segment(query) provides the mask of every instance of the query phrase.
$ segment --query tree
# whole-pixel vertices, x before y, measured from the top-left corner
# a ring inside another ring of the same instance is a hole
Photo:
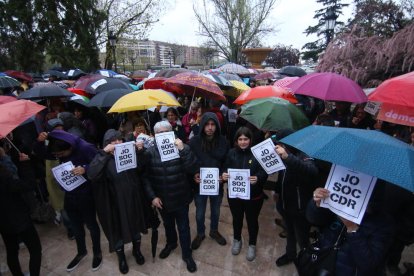
[[[242,58],[241,50],[250,46],[254,43],[257,44],[263,36],[274,31],[274,27],[267,23],[267,19],[276,1],[277,0],[195,0],[193,7],[194,12],[200,26],[199,35],[205,37],[208,43],[212,45],[230,62],[240,63]]]
[[[350,4],[342,4],[340,0],[317,0],[316,3],[322,3],[324,7],[321,9],[315,11],[314,19],[318,19],[318,23],[314,26],[310,26],[303,32],[307,35],[316,34],[319,38],[315,41],[307,43],[301,48],[306,50],[302,52],[302,58],[306,60],[311,59],[315,62],[317,61],[320,54],[326,49],[327,43],[330,39],[329,38],[332,34],[325,27],[327,22],[327,14],[332,13],[331,17],[335,18],[335,23],[334,25],[337,29],[344,25],[344,23],[340,21],[336,20],[338,16],[342,14],[342,8],[347,6]]]
[[[274,47],[273,51],[269,54],[265,61],[267,64],[272,66],[275,68],[280,68],[284,66],[290,65],[294,65],[299,63],[300,54],[299,50],[292,47],[291,45],[289,46],[279,44]]]

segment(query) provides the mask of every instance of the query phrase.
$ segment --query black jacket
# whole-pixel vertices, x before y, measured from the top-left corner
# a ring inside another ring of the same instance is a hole
[[[238,147],[234,147],[228,152],[227,157],[225,163],[223,167],[223,171],[227,171],[228,168],[235,169],[250,169],[250,176],[257,176],[258,180],[256,184],[251,184],[250,189],[250,199],[255,199],[259,198],[263,196],[263,187],[266,181],[268,176],[256,159],[250,149],[250,148],[243,150]]]
[[[150,201],[159,196],[163,204],[163,209],[167,212],[171,212],[187,205],[192,201],[192,192],[191,185],[188,180],[188,174],[194,174],[196,171],[196,159],[194,155],[191,151],[188,145],[184,145],[184,149],[179,152],[180,158],[163,162],[161,162],[161,158],[156,146],[151,147],[146,150],[140,158],[142,158],[144,167],[143,177],[144,187],[147,195]]]

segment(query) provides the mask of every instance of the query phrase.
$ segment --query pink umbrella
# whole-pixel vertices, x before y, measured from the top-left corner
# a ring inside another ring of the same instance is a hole
[[[273,86],[274,86],[287,89],[287,90],[291,91],[291,89],[287,87],[290,84],[294,81],[300,78],[298,77],[286,77],[284,78],[283,78],[274,82]]]
[[[10,96],[0,96],[0,104],[3,104],[15,101],[19,100],[18,99],[14,97]]]
[[[335,73],[311,73],[313,74],[306,75],[286,86],[289,88],[296,94],[305,95],[310,96],[328,101],[341,101],[355,103],[360,103],[367,102],[367,97],[360,86],[352,80]]]

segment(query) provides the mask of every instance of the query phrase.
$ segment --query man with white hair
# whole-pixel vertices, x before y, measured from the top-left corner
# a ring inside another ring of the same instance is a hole
[[[196,168],[196,160],[188,145],[186,145],[179,139],[175,139],[175,145],[179,152],[179,158],[163,162],[156,146],[151,147],[145,150],[143,158],[145,166],[143,176],[144,187],[147,195],[154,206],[158,208],[163,220],[167,243],[164,249],[160,252],[159,257],[162,259],[167,258],[170,254],[177,246],[177,235],[176,228],[177,226],[182,254],[182,258],[186,264],[188,272],[195,272],[197,267],[192,257],[192,252],[190,246],[191,241],[189,221],[189,205],[192,200],[192,193],[190,184],[187,175],[190,174],[194,175]],[[155,134],[159,133],[172,131],[172,127],[168,121],[162,121],[155,124],[154,129]],[[138,148],[141,148],[138,144]]]

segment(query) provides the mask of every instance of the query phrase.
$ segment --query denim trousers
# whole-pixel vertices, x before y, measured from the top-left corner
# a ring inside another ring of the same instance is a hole
[[[197,234],[204,237],[205,233],[205,216],[208,197],[210,200],[210,231],[217,231],[219,222],[220,213],[220,209],[223,197],[222,194],[215,196],[201,195],[197,194],[194,196],[194,200],[196,208],[196,212]]]

